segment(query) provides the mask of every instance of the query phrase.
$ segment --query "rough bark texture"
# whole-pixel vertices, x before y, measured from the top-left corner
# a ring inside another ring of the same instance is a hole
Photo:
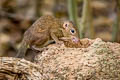
[[[0,60],[0,80],[41,80],[42,78],[42,77],[41,73],[42,75],[41,71],[42,73],[41,69],[42,70],[39,66],[35,64],[25,60],[26,59],[20,59],[9,57],[1,57]]]
[[[6,57],[0,58],[0,79],[7,79],[14,80],[12,79],[19,80],[42,80],[119,80],[120,78],[120,44],[116,43],[105,42],[100,39],[96,39],[94,40],[89,40],[89,42],[92,42],[91,45],[86,48],[66,48],[63,44],[62,46],[56,45],[51,45],[46,48],[43,52],[38,54],[35,58],[34,63],[27,61],[23,59],[9,58]],[[18,78],[20,79],[17,79]]]

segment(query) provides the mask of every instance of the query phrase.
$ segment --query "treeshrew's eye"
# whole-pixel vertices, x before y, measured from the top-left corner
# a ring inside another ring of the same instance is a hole
[[[75,33],[75,30],[73,29],[69,30],[72,32],[70,33]]]

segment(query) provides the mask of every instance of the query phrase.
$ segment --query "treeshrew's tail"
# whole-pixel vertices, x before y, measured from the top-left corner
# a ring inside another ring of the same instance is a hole
[[[25,42],[23,41],[20,46],[20,47],[16,56],[16,58],[24,58],[28,48],[29,48],[29,45]]]

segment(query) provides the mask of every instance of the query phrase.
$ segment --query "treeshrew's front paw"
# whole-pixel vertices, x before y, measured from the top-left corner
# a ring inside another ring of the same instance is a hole
[[[55,43],[58,45],[63,45],[65,43],[63,41],[59,41]]]

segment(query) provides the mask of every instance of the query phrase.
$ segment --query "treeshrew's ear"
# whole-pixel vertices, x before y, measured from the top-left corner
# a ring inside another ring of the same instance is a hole
[[[64,21],[63,26],[63,28],[65,28],[69,27],[69,21]]]

